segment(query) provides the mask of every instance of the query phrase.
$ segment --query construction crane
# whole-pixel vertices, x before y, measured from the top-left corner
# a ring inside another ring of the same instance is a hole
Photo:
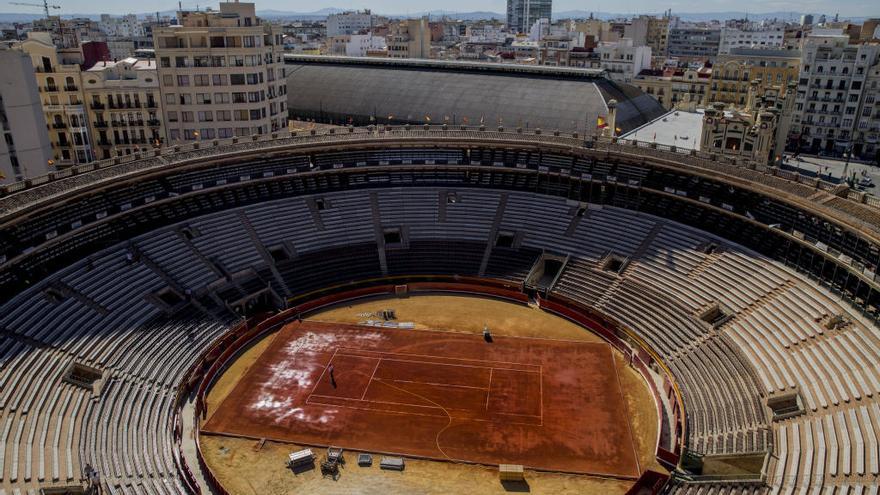
[[[48,4],[48,0],[43,0],[43,4],[29,3],[13,2],[9,2],[9,4],[14,5],[22,6],[39,7],[43,8],[45,14],[47,19],[50,17],[50,9],[59,9],[62,7],[58,5],[52,5]]]

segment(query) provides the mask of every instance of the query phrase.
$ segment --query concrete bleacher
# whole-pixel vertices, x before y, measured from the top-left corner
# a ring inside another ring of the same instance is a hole
[[[0,315],[0,485],[23,490],[78,480],[86,462],[98,469],[109,493],[175,493],[182,489],[173,461],[173,392],[198,354],[229,327],[233,318],[191,307],[171,316],[148,297],[167,287],[201,298],[208,286],[230,274],[253,267],[279,291],[294,296],[328,286],[390,275],[481,274],[521,284],[541,252],[570,257],[552,291],[609,316],[657,352],[673,371],[685,398],[688,448],[703,455],[773,451],[769,481],[774,489],[818,487],[830,479],[837,487],[865,486],[877,481],[880,377],[880,339],[876,329],[854,320],[832,331],[823,326],[829,316],[849,313],[841,303],[775,262],[724,240],[657,217],[609,206],[599,208],[538,194],[477,188],[416,187],[342,192],[278,200],[211,214],[140,236],[79,261],[10,300]],[[106,382],[99,395],[61,380],[63,372],[74,361],[105,371]],[[772,424],[766,398],[798,391],[805,402],[805,415]],[[717,302],[730,318],[716,327],[700,319],[700,310]],[[755,486],[721,484],[710,493],[765,493]],[[629,262],[619,273],[604,270],[601,261],[610,254]],[[399,229],[403,241],[398,245],[385,244],[383,231]],[[283,245],[290,259],[273,260],[265,251]],[[516,246],[495,246],[501,232],[516,236]],[[673,484],[670,493],[703,493],[686,484]],[[709,243],[718,248],[708,253],[700,249]]]

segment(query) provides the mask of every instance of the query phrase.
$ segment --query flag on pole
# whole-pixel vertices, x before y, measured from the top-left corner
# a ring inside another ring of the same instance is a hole
[[[608,125],[604,117],[605,116],[599,115],[597,118],[597,128],[600,129],[604,129],[608,127]]]

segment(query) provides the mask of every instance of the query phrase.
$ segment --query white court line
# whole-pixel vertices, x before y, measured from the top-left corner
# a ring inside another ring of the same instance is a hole
[[[342,408],[360,410],[377,413],[395,414],[406,416],[419,416],[424,417],[447,418],[447,414],[438,415],[421,413],[398,411],[355,406],[351,405],[334,404],[318,402],[308,402],[308,405],[331,407],[338,407]],[[456,417],[456,419],[463,421],[468,421],[488,423],[497,423],[498,421],[489,419],[467,418]],[[543,427],[543,423],[534,423],[511,421],[505,421],[504,424],[523,425],[537,427]],[[435,406],[415,406],[438,410],[442,410],[442,408]],[[536,418],[538,416],[520,415],[519,416]],[[349,399],[355,402],[362,402],[356,399]],[[400,404],[404,406],[409,404]],[[397,404],[395,403],[387,403],[390,404]],[[451,409],[454,411],[457,409]]]
[[[436,386],[443,387],[449,387],[469,389],[482,390],[488,390],[483,387],[449,384],[440,383],[432,382],[426,382],[410,380],[389,379],[383,378],[377,378],[374,380],[381,382],[386,381],[390,382],[405,383],[420,384]]]
[[[376,365],[370,377],[362,395],[361,399],[362,401],[365,397],[367,392],[372,382],[378,368],[382,361],[382,358],[378,358]]]
[[[539,404],[540,410],[541,424],[543,427],[543,366],[541,366],[539,377]]]
[[[312,397],[324,398],[336,400],[395,405],[411,407],[432,408],[438,407],[388,401],[372,401],[364,399],[371,384],[375,380],[381,383],[384,379],[376,379],[375,375],[382,361],[423,364],[439,366],[452,366],[476,369],[490,369],[489,383],[487,388],[429,382],[390,379],[386,381],[404,383],[421,384],[442,387],[453,387],[488,391],[484,410],[488,410],[491,386],[494,369],[533,374],[538,374],[540,392],[539,415],[517,413],[499,412],[493,413],[497,415],[539,418],[541,427],[543,424],[543,365],[523,365],[539,368],[535,371],[468,365],[452,364],[378,357],[345,354],[344,348],[336,347],[333,354],[321,374],[319,378],[305,402],[310,405],[334,406],[331,404],[319,403],[310,401]],[[323,378],[329,365],[337,357],[347,357],[369,359],[377,359],[377,363],[360,399],[345,397],[316,394],[315,391]],[[396,355],[392,353],[374,351],[369,351],[375,354]],[[449,408],[453,410],[475,412],[471,409],[461,409]],[[523,364],[518,363],[494,361],[509,364]],[[406,356],[420,356],[415,354],[402,354]],[[343,349],[343,353],[339,354],[339,349]],[[377,410],[368,408],[361,408],[368,410]],[[419,355],[425,357],[433,357],[426,355]],[[494,362],[492,361],[479,361],[483,362]],[[380,409],[381,412],[388,412]]]
[[[382,404],[431,409],[446,409],[470,412],[477,412],[476,410],[433,405],[429,405],[406,403],[393,401],[371,400],[360,399],[348,397],[319,394],[312,394],[306,400],[306,404],[318,404],[315,402],[311,402],[311,398],[314,397],[349,402],[361,402],[367,404]],[[542,419],[540,415],[508,412],[497,412],[496,414],[508,416],[528,417],[533,418]],[[334,405],[332,404],[319,403],[322,405]]]
[[[487,393],[486,394],[486,401],[485,408],[487,412],[488,410],[489,401],[491,390],[492,378],[494,369],[490,367],[490,372],[488,385],[486,389]]]
[[[484,366],[474,365],[456,364],[404,359],[389,357],[384,357],[383,360],[391,362],[415,363],[420,364],[424,364],[436,366],[443,366],[458,367],[476,369],[496,369],[515,372],[528,373],[540,373],[540,367],[536,365],[528,365],[539,369],[531,370],[526,370],[510,368],[497,367],[489,365]],[[345,354],[339,356],[348,357],[362,358],[369,359],[369,356],[361,356]],[[517,363],[509,363],[512,364],[519,364]]]
[[[416,357],[423,357],[441,360],[444,359],[462,361],[472,361],[482,363],[492,363],[509,364],[538,368],[542,365],[527,363],[523,363],[508,361],[499,361],[471,358],[464,358],[450,357],[438,355],[422,354],[406,353],[398,352],[378,351],[367,349],[348,348],[342,347],[337,347],[337,349],[341,349],[343,352],[347,351],[369,353],[391,355],[396,355]]]
[[[321,374],[315,384],[309,396],[313,394],[317,387],[321,382],[325,373],[326,373],[328,366],[333,360],[336,356],[338,349],[336,347],[333,354],[324,366]]]

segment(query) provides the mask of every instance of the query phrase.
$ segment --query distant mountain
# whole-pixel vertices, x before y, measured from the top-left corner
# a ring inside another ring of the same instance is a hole
[[[256,15],[268,19],[302,20],[320,20],[324,19],[329,15],[344,12],[345,9],[330,7],[311,12],[293,12],[277,10],[258,10]]]
[[[673,15],[685,21],[699,22],[746,18],[754,20],[777,19],[783,21],[798,21],[802,13],[787,11],[782,11],[763,13],[751,13],[734,11],[710,13],[681,13],[673,11]],[[410,18],[428,16],[433,19],[444,17],[469,21],[495,19],[503,20],[506,16],[502,13],[487,11],[460,12],[436,10],[408,13],[377,13],[392,18]],[[328,15],[351,10],[331,7],[309,12],[296,12],[277,10],[258,10],[257,14],[263,18],[282,21],[305,20],[324,20]],[[632,13],[593,12],[585,10],[567,10],[553,13],[553,20],[572,18],[577,19],[594,18],[603,20],[633,17]],[[0,23],[25,23],[41,18],[42,14],[16,13],[0,13]],[[63,14],[63,18],[85,17],[95,20],[100,19],[100,14]],[[870,17],[848,17],[842,16],[841,19],[859,23]],[[176,10],[161,11],[159,16],[175,16]],[[156,16],[154,12],[138,14],[140,18]],[[813,14],[817,20],[821,14]],[[660,13],[647,13],[651,15],[660,15]],[[834,15],[825,14],[830,19]]]
[[[781,11],[761,13],[729,11],[725,12],[695,13],[682,13],[673,11],[672,15],[678,17],[683,21],[704,22],[715,20],[723,21],[733,19],[767,20],[776,19],[789,22],[799,21],[802,13],[789,11]],[[553,12],[553,19],[578,19],[589,18],[592,14],[593,18],[605,20],[632,17],[638,14],[627,13],[593,12],[581,10]],[[847,20],[858,23],[863,21],[869,17],[851,17],[841,16],[840,20]],[[644,13],[644,14],[659,16],[663,13]],[[816,21],[821,14],[813,14]],[[830,20],[834,14],[825,14]]]
[[[478,20],[502,19],[506,18],[506,14],[496,12],[486,11],[459,12],[436,10],[413,13],[408,15],[387,15],[390,17],[422,17],[427,16],[431,18],[437,18],[446,17],[451,19],[472,21]]]
[[[463,20],[503,19],[505,15],[500,13],[484,11],[464,12],[457,12],[438,10],[422,11],[403,14],[399,13],[386,13],[376,12],[376,14],[392,18],[414,18],[427,16],[433,19],[445,16],[449,18]],[[269,19],[292,20],[322,20],[331,14],[345,12],[347,9],[330,8],[326,8],[312,12],[293,12],[274,10],[257,11],[258,16]]]

